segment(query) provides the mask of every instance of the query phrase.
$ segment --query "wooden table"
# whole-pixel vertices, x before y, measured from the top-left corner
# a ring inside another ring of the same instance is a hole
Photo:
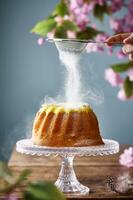
[[[76,200],[83,199],[117,199],[115,198],[122,199],[133,199],[133,194],[126,196],[121,196],[114,192],[110,191],[110,190],[106,185],[106,181],[108,177],[121,175],[125,172],[129,172],[132,177],[133,177],[133,169],[120,166],[118,160],[119,156],[122,152],[124,148],[128,148],[128,145],[122,145],[120,148],[120,153],[118,154],[106,156],[92,157],[77,157],[74,161],[74,166],[76,173],[77,176],[81,183],[85,185],[90,187],[91,191],[91,193],[87,195],[79,197],[69,196],[68,195],[68,199],[78,199]],[[9,163],[10,168],[17,174],[23,169],[28,168],[32,170],[32,174],[30,175],[29,180],[33,181],[34,180],[50,180],[53,182],[57,179],[60,168],[60,158],[58,157],[40,157],[27,155],[23,155],[19,153],[17,153],[14,147]],[[20,194],[20,190],[19,190],[15,192],[19,195]]]

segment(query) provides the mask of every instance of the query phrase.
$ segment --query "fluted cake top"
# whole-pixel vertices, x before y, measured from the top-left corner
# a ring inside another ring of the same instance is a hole
[[[51,104],[43,104],[40,110],[40,111],[44,110],[46,113],[53,112],[53,113],[66,112],[66,113],[75,112],[75,111],[78,112],[90,112],[92,111],[91,107],[87,104],[77,104],[79,105],[72,104],[74,105],[67,103],[61,103],[55,104],[57,103],[53,104],[55,103]]]

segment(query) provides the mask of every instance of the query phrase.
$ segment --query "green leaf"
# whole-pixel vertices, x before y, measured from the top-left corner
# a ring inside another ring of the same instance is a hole
[[[129,77],[126,77],[126,78],[124,82],[124,89],[127,97],[129,97],[133,95],[133,81],[131,81],[130,82]]]
[[[6,164],[2,162],[0,162],[0,178],[1,178],[7,182],[10,183],[12,183],[13,179],[13,175],[10,169],[8,168],[7,164]]]
[[[65,30],[64,26],[57,26],[56,29],[54,36],[56,38],[67,38],[66,28]]]
[[[106,3],[105,3],[102,5],[96,4],[93,10],[93,15],[101,21],[103,21],[104,14],[110,14],[108,7]]]
[[[31,173],[32,172],[28,169],[26,169],[22,171],[19,176],[16,182],[19,183],[27,178]]]
[[[56,186],[50,182],[46,182],[38,181],[39,182],[34,182],[29,184],[23,194],[24,199],[27,200],[65,200],[65,198],[63,194],[56,188]]]
[[[111,67],[113,70],[113,71],[118,73],[127,71],[127,70],[133,66],[133,64],[131,62],[128,62],[124,63],[120,63],[111,65]]]
[[[101,31],[99,31],[91,27],[87,27],[84,31],[81,31],[77,33],[77,38],[80,39],[93,39],[97,34],[104,33]]]
[[[12,172],[7,165],[8,164],[6,164],[2,162],[0,162],[0,193],[7,193],[11,192],[15,188],[20,185],[20,183],[26,179],[30,172],[29,170],[23,170],[20,174],[20,175],[16,177]]]
[[[68,14],[68,10],[67,6],[63,0],[58,4],[57,3],[57,7],[56,5],[54,12],[53,10],[53,14],[59,15],[63,17],[63,16]]]
[[[65,20],[63,23],[63,25],[64,29],[68,30],[75,31],[77,30],[77,26],[72,22],[68,20]]]
[[[52,31],[56,26],[57,23],[55,21],[53,17],[49,18],[51,17],[48,18],[45,20],[39,22],[35,25],[31,31],[33,33],[35,33],[41,36],[46,36],[47,33]]]

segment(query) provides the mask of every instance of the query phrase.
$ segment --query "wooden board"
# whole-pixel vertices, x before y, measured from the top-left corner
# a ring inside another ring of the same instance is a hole
[[[128,145],[124,145],[119,149],[121,149],[119,154],[111,155],[107,156],[85,157],[79,157],[75,158],[74,162],[74,166],[76,174],[81,183],[82,183],[87,186],[91,189],[91,193],[87,195],[78,197],[76,196],[67,196],[68,199],[78,199],[76,200],[85,199],[117,199],[115,198],[122,199],[133,199],[133,194],[126,196],[121,196],[114,192],[110,191],[107,187],[106,182],[108,177],[121,175],[126,172],[129,172],[133,178],[133,169],[129,169],[125,167],[120,166],[118,160],[119,156],[122,152],[124,148],[128,148]],[[26,155],[21,154],[16,152],[15,147],[9,161],[9,165],[12,170],[13,170],[15,174],[19,174],[21,170],[27,168],[31,169],[32,173],[29,178],[29,180],[50,180],[53,182],[57,179],[60,168],[60,158],[58,157],[52,157],[54,156],[47,157],[41,156],[41,157]],[[23,185],[22,188],[17,190],[16,193],[20,195],[20,191],[23,189]]]

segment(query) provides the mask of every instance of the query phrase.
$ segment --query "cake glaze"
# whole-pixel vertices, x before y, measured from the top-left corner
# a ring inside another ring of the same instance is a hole
[[[97,118],[95,114],[91,108],[88,104],[84,104],[79,106],[74,107],[64,103],[65,104],[44,104],[37,113],[33,124],[32,137],[34,144],[43,146],[62,147],[70,147],[91,146],[104,144],[100,135],[99,126]]]

